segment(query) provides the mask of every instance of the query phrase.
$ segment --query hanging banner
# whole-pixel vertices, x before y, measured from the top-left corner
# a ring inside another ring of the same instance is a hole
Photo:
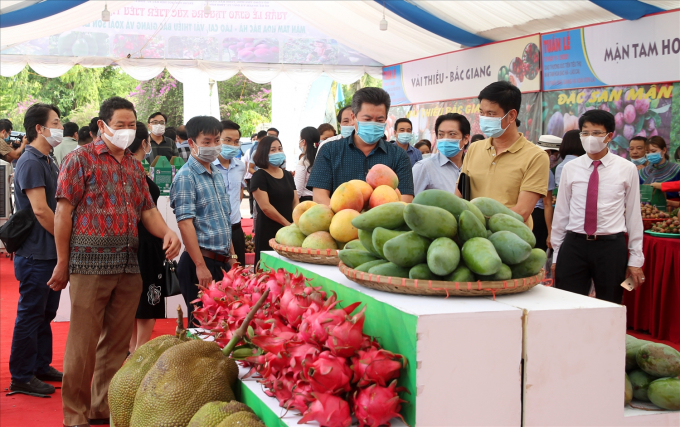
[[[543,90],[547,90],[638,84],[674,81],[680,81],[680,35],[678,31],[680,20],[680,10],[646,17],[633,21],[621,21],[541,35],[543,86]]]
[[[394,105],[399,105],[477,97],[480,91],[491,83],[503,80],[508,81],[520,88],[524,93],[540,91],[540,51],[538,47],[540,40],[538,35],[525,37],[408,62],[383,68],[383,88],[389,92]]]
[[[610,144],[610,149],[617,154],[626,157],[630,139],[636,136],[650,137],[659,135],[671,146],[671,157],[680,142],[680,110],[673,108],[674,90],[677,97],[680,83],[655,85],[604,87],[592,89],[553,91],[543,93],[543,119],[544,133],[562,137],[566,131],[578,129],[578,119],[585,111],[599,109],[611,112],[615,118],[616,128],[613,140]],[[674,133],[671,128],[679,128]]]
[[[419,104],[402,106],[393,106],[388,114],[387,125],[385,130],[388,140],[394,139],[394,124],[397,119],[405,117],[411,119],[415,139],[414,144],[423,139],[427,139],[434,144],[436,137],[434,126],[438,116],[449,113],[456,113],[464,115],[471,124],[471,135],[482,134],[479,124],[479,100],[475,98],[460,100]],[[519,117],[521,124],[519,129],[529,141],[536,142],[541,133],[541,117],[542,105],[540,92],[522,94],[522,102]]]

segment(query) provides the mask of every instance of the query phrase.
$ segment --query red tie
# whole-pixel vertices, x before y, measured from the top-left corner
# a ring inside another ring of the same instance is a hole
[[[584,227],[585,233],[590,236],[595,235],[597,231],[597,205],[598,193],[599,179],[598,166],[602,164],[600,160],[591,162],[594,168],[589,180],[587,192]]]

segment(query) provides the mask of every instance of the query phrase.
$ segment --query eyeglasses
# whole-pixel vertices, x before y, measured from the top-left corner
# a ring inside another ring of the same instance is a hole
[[[165,121],[151,121],[150,124],[155,125],[165,125]]]
[[[586,137],[590,136],[599,137],[605,136],[609,133],[608,132],[598,131],[593,131],[591,132],[581,132],[579,133],[581,137]]]

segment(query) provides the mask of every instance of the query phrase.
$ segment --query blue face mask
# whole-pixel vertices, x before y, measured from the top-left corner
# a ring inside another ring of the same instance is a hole
[[[343,137],[349,137],[354,131],[354,126],[341,126],[341,132],[340,132]]]
[[[635,159],[631,159],[631,162],[635,164],[636,165],[643,165],[647,160],[646,156],[641,158]]]
[[[657,152],[655,153],[650,153],[646,155],[646,159],[648,160],[650,164],[655,165],[653,164],[658,164],[661,160],[661,154]]]
[[[357,135],[367,144],[371,145],[375,144],[383,137],[385,129],[386,123],[374,122],[365,122],[357,121],[358,126]]]
[[[240,147],[236,146],[227,145],[223,144],[221,148],[221,150],[220,155],[225,159],[229,160],[235,157],[240,151]]]
[[[399,133],[401,134],[397,134],[397,141],[402,144],[410,144],[414,136],[410,133]]]
[[[439,139],[436,146],[440,153],[446,157],[449,158],[456,156],[460,151],[460,139]]]
[[[480,128],[482,132],[487,138],[491,137],[496,138],[501,136],[510,125],[509,123],[506,128],[502,128],[501,122],[507,115],[507,114],[501,118],[495,117],[486,117],[480,115],[479,120]]]
[[[286,158],[285,154],[280,152],[278,153],[269,154],[269,163],[274,166],[279,167],[285,162]]]

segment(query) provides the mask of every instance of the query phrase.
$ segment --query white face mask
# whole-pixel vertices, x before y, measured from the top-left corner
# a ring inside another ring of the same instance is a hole
[[[151,127],[151,131],[154,135],[159,136],[165,135],[164,134],[166,126],[165,125],[157,124],[153,124]]]
[[[145,149],[145,157],[149,156],[151,154],[152,150],[151,144],[149,142],[149,149],[147,152]]]
[[[607,136],[597,137],[591,135],[587,137],[581,137],[582,145],[587,154],[597,154],[601,152],[605,149],[606,145],[604,141]]]
[[[58,129],[48,128],[44,127],[44,129],[48,129],[50,132],[50,136],[44,136],[44,137],[47,141],[52,148],[53,146],[53,148],[57,146],[62,142],[63,138],[63,131],[62,129]]]
[[[104,122],[105,127],[111,132],[113,133],[113,136],[109,136],[108,134],[104,133],[100,136],[104,137],[115,146],[123,150],[129,147],[134,141],[136,130],[134,129],[119,129],[114,131]]]

